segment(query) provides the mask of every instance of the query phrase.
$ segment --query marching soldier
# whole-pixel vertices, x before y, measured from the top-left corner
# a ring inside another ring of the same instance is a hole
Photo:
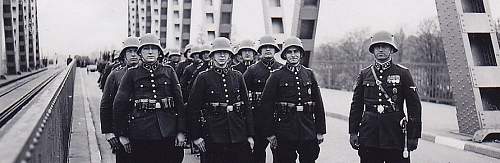
[[[127,152],[132,152],[133,161],[138,163],[141,162],[179,162],[177,146],[183,146],[185,142],[184,134],[186,131],[181,91],[177,77],[173,68],[158,63],[157,58],[162,52],[159,42],[159,38],[151,34],[146,34],[140,38],[140,46],[138,50],[139,55],[143,61],[136,66],[129,68],[125,73],[123,77],[116,96],[113,107],[114,111],[113,116],[114,128],[116,136],[119,136],[120,142],[124,145]]]
[[[219,37],[212,42],[212,49],[210,53],[214,67],[206,71],[200,73],[195,80],[188,103],[190,127],[190,136],[196,145],[201,151],[206,153],[208,163],[242,163],[249,162],[249,156],[254,144],[253,139],[254,132],[253,115],[248,106],[248,96],[245,84],[242,75],[237,71],[230,69],[228,65],[233,54],[231,44],[227,38]]]
[[[197,45],[193,45],[191,48],[191,53],[189,56],[193,61],[193,63],[186,67],[181,77],[180,78],[180,82],[184,99],[184,102],[187,103],[189,96],[190,91],[193,83],[198,74],[195,74],[195,71],[202,66],[203,61],[200,57],[201,51],[201,47]]]
[[[232,68],[244,74],[248,67],[254,63],[254,58],[257,53],[257,51],[254,47],[254,42],[250,40],[242,40],[237,50],[236,55],[241,55],[243,60],[244,61],[234,66],[232,66]]]
[[[374,55],[375,63],[361,71],[357,78],[350,110],[349,123],[350,145],[357,150],[361,163],[378,163],[387,162],[396,163],[409,162],[409,151],[415,150],[418,144],[418,140],[421,136],[421,106],[418,94],[416,88],[409,70],[401,65],[392,63],[391,55],[399,50],[393,41],[393,36],[387,32],[383,31],[377,33],[373,36],[368,50]],[[403,109],[403,105],[406,100],[406,113]]]
[[[181,77],[186,67],[193,63],[193,59],[189,57],[191,54],[191,49],[192,45],[189,44],[184,47],[183,55],[185,58],[185,60],[179,63],[177,68],[175,69],[178,77]]]
[[[260,52],[263,57],[260,61],[252,65],[248,68],[244,74],[244,78],[249,92],[250,105],[255,115],[256,129],[255,144],[255,148],[252,154],[252,158],[253,162],[258,163],[264,163],[266,159],[266,149],[269,143],[265,136],[262,133],[262,127],[269,124],[264,124],[261,116],[258,116],[262,109],[260,105],[261,103],[262,93],[267,80],[269,77],[271,72],[278,69],[284,65],[274,60],[274,55],[280,51],[280,50],[276,43],[276,39],[271,36],[264,36],[259,39],[260,44],[258,48],[258,52]],[[272,149],[273,154],[274,156],[274,149]]]
[[[117,59],[120,60],[120,65],[113,70],[108,77],[104,88],[103,93],[101,100],[100,112],[101,128],[102,132],[105,136],[111,147],[114,154],[116,154],[116,163],[130,162],[130,158],[129,154],[125,152],[125,150],[123,146],[113,132],[113,102],[119,86],[121,80],[127,69],[128,68],[134,66],[139,62],[138,57],[136,52],[139,45],[139,40],[135,37],[128,37],[123,43],[123,47]]]
[[[286,65],[278,70],[272,72],[265,86],[262,99],[262,108],[265,125],[263,133],[270,142],[272,148],[276,148],[275,155],[277,157],[274,161],[282,163],[295,163],[297,158],[297,152],[299,156],[299,162],[304,163],[313,163],[318,157],[320,149],[319,144],[323,142],[323,136],[326,132],[325,115],[323,104],[319,87],[312,70],[300,64],[300,61],[304,54],[303,46],[300,39],[292,37],[285,40],[283,51],[280,56],[286,61]]]
[[[175,69],[177,68],[180,60],[181,55],[180,54],[179,50],[178,49],[174,49],[169,52],[171,53],[169,53],[167,58],[168,58],[167,64],[171,66]]]

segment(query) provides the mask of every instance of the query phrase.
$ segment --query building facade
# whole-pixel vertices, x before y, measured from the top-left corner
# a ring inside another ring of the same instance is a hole
[[[3,1],[1,5],[2,5],[1,17],[2,19],[0,24],[1,28],[0,37],[1,48],[0,55],[0,74],[17,74],[24,72],[31,71],[40,67],[40,59],[38,34],[37,5],[37,0],[12,0],[8,1]]]

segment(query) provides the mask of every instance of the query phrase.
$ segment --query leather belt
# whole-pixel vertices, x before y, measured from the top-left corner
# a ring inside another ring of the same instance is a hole
[[[365,111],[370,112],[382,114],[389,113],[397,112],[397,110],[393,110],[391,106],[387,105],[380,104],[378,105],[365,105]]]
[[[276,105],[283,108],[284,107],[289,108],[287,109],[293,111],[302,112],[307,111],[312,112],[313,109],[315,105],[315,102],[307,102],[296,104],[297,103],[281,102],[277,102]]]
[[[207,103],[206,105],[210,107],[216,108],[221,107],[226,108],[226,112],[231,112],[235,110],[235,107],[239,107],[238,108],[242,106],[243,104],[244,106],[244,102],[242,101],[234,103],[233,104],[223,103],[217,103],[219,102],[211,103]]]
[[[174,97],[168,97],[159,100],[155,99],[138,99],[134,100],[134,106],[136,109],[143,110],[148,110],[165,109],[174,108],[175,104],[173,98]]]

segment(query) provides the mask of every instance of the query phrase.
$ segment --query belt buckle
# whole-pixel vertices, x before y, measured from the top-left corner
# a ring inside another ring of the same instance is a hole
[[[304,106],[296,106],[296,111],[299,112],[303,112],[304,110]]]
[[[377,109],[378,113],[383,113],[384,111],[384,106],[382,105],[377,105]]]
[[[233,110],[233,106],[232,105],[228,105],[226,108],[227,113],[228,112],[232,112]]]
[[[158,109],[162,108],[161,107],[161,104],[158,102],[155,103],[155,108]]]

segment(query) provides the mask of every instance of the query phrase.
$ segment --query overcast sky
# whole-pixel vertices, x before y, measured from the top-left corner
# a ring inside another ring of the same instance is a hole
[[[86,55],[101,49],[109,49],[118,48],[121,41],[127,37],[127,0],[38,0],[38,11],[40,39],[40,43],[43,55],[49,55],[56,53],[63,55],[74,54]],[[383,29],[393,32],[397,31],[401,26],[407,33],[415,33],[418,23],[423,19],[436,17],[435,0],[321,0],[318,25],[316,36],[316,45],[340,39],[347,33],[358,29],[369,28],[372,32]],[[233,37],[255,39],[264,34],[262,7],[259,0],[234,0],[233,21]],[[490,0],[493,17],[500,17],[500,0]],[[282,0],[285,7],[290,5],[293,0]],[[292,13],[291,7],[284,12]],[[198,10],[193,5],[193,11]],[[193,17],[193,21],[198,20]],[[192,28],[197,28],[195,24]],[[190,31],[200,31],[194,29]],[[200,0],[192,0],[195,2]]]

